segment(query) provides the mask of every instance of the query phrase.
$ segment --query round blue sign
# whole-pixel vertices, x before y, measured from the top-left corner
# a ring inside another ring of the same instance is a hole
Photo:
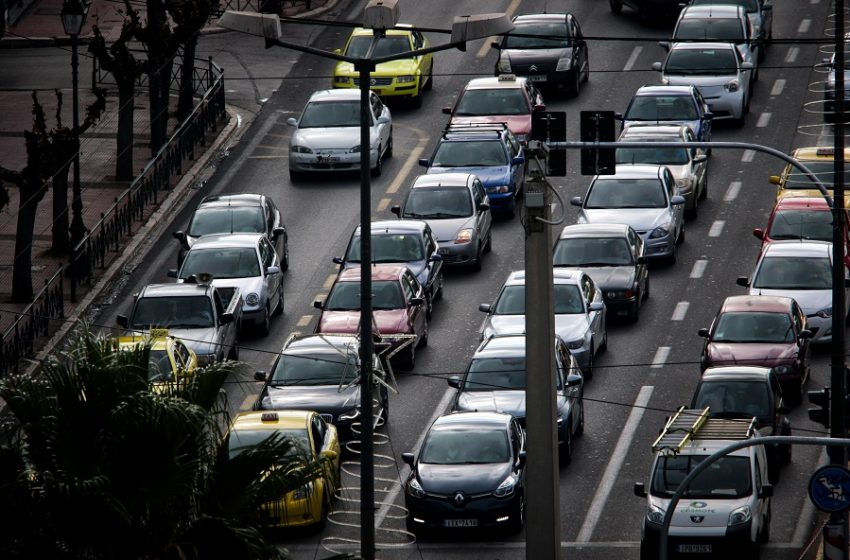
[[[812,502],[817,508],[826,513],[835,513],[842,512],[850,508],[850,470],[842,466],[834,465],[827,465],[816,470],[810,479],[809,486],[809,495]]]

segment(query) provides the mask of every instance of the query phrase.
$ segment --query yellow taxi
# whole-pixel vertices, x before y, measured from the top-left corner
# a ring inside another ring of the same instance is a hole
[[[805,147],[796,149],[790,155],[802,163],[818,178],[831,193],[834,181],[834,147]],[[769,182],[777,186],[777,200],[788,197],[822,197],[822,193],[812,181],[798,169],[787,164],[780,175],[770,176]],[[850,180],[850,148],[846,148],[845,153],[845,183]],[[845,196],[846,202],[850,197]]]
[[[197,357],[194,351],[179,339],[168,335],[168,329],[152,329],[149,336],[123,336],[116,339],[118,350],[135,350],[148,345],[150,346],[148,363],[148,380],[154,384],[172,382],[178,379],[190,377],[198,367]]]
[[[421,106],[422,92],[431,89],[433,84],[433,55],[429,54],[380,63],[371,74],[370,88],[380,97],[407,97],[417,107]],[[388,29],[385,36],[379,40],[373,54],[375,58],[405,53],[416,49],[427,48],[429,43],[426,37],[411,25],[398,24],[395,29]],[[335,53],[353,57],[365,56],[372,41],[372,29],[355,28],[352,33],[344,49],[337,49]],[[338,62],[335,68],[332,83],[332,88],[359,88],[359,74],[351,63]]]
[[[335,426],[327,422],[317,412],[298,410],[282,410],[278,411],[253,411],[239,413],[232,422],[227,436],[228,453],[233,457],[263,441],[275,432],[290,437],[308,458],[325,464],[324,474],[313,480],[303,487],[288,493],[278,500],[264,504],[260,512],[260,522],[264,525],[274,527],[297,527],[325,523],[340,477],[340,446]]]

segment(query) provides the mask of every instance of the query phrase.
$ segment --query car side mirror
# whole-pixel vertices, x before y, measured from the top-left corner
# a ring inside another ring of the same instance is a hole
[[[178,270],[176,269],[169,269],[167,272],[167,276],[170,278],[178,278]]]
[[[623,114],[618,112],[615,112],[614,117],[617,120],[623,121]]]
[[[116,321],[118,325],[124,328],[129,328],[129,320],[127,316],[123,315],[117,315]]]
[[[329,460],[335,460],[338,456],[338,455],[337,451],[331,449],[327,449],[327,450],[321,452],[320,456],[324,459]]]
[[[533,111],[536,112],[545,111],[546,108],[544,104],[535,104],[533,107]]]
[[[671,199],[671,204],[675,206],[685,204],[685,199],[683,196],[679,195],[674,195]]]
[[[318,299],[313,301],[313,307],[321,310],[322,308],[323,310],[323,301]]]
[[[644,482],[636,482],[634,484],[633,491],[636,496],[645,498],[647,495]]]
[[[424,305],[425,303],[425,298],[419,297],[412,297],[409,301],[410,305],[413,306],[417,306]]]
[[[777,175],[771,175],[768,180],[770,184],[780,185],[781,181],[779,176]]]
[[[480,303],[478,309],[482,312],[489,313],[491,310],[491,304],[487,303]]]
[[[756,238],[760,240],[764,240],[765,232],[763,228],[757,228],[753,229],[753,234]]]
[[[694,157],[692,162],[696,164],[705,162],[709,158],[704,154],[700,154],[695,156]]]
[[[441,255],[434,253],[436,254],[431,255],[428,260],[430,262],[442,262],[443,259]]]
[[[749,287],[750,285],[750,281],[748,277],[742,276],[737,278],[736,283],[738,285],[744,287]]]
[[[298,126],[298,121],[296,118],[292,117],[291,117],[286,120],[286,123],[291,126],[296,127]]]
[[[594,312],[599,311],[601,311],[605,308],[604,303],[596,301],[597,302],[592,302],[589,306],[589,310]]]
[[[398,205],[393,205],[390,210],[392,211],[390,212],[396,215],[400,218],[401,216],[401,207]]]
[[[566,378],[566,383],[565,383],[567,387],[573,387],[578,386],[582,383],[583,379],[581,375],[576,373],[569,373]]]
[[[279,266],[270,266],[265,269],[267,275],[271,275],[278,274],[282,271],[281,270]]]
[[[525,159],[524,156],[514,156],[511,161],[511,165],[515,166],[516,165],[521,165],[525,163]]]
[[[666,50],[669,50],[670,44],[668,41],[660,41],[659,40],[658,45]]]
[[[376,124],[386,124],[390,123],[390,119],[385,116],[381,116],[376,120]]]
[[[341,266],[344,265],[344,261],[342,257],[336,256],[332,258],[332,262]]]
[[[662,69],[662,63],[660,62],[653,62],[651,66],[652,69],[656,71],[661,71]]]
[[[184,240],[185,232],[181,230],[180,230],[172,232],[172,236],[177,240],[182,241]]]
[[[256,381],[260,381],[262,382],[266,381],[266,372],[264,371],[256,371],[254,374],[254,378]]]
[[[574,206],[581,207],[582,205],[582,197],[578,196],[577,196],[570,198],[570,204]]]
[[[460,377],[456,375],[452,375],[447,378],[447,382],[450,387],[458,389],[460,388]]]
[[[759,493],[759,497],[762,498],[769,498],[773,496],[773,486],[769,484],[764,484],[762,487],[761,491]]]
[[[452,111],[452,108],[450,107],[443,107],[441,111],[445,114],[451,115]]]
[[[410,452],[406,452],[401,454],[401,456],[402,460],[412,468],[414,468],[415,458],[414,453]]]
[[[340,55],[342,54],[342,50],[338,48],[337,48],[333,50],[334,54]]]
[[[220,322],[222,325],[231,323],[235,320],[234,316],[232,312],[226,312],[221,314],[220,318]]]
[[[284,235],[286,231],[284,227],[275,227],[272,231],[272,235],[273,239],[276,239],[282,235]]]
[[[642,264],[640,265],[646,264],[647,260],[645,256],[638,256],[636,260],[637,264]]]
[[[709,332],[708,328],[700,328],[697,333],[699,337],[708,338],[709,336]]]
[[[482,202],[478,204],[478,209],[480,212],[484,212],[490,210],[490,204],[486,202]]]
[[[499,50],[501,49],[501,44],[498,42],[495,41],[490,43],[491,48]]]
[[[422,158],[418,160],[418,165],[422,167],[426,167],[426,168],[430,166],[430,159],[426,158]]]
[[[521,468],[525,466],[527,459],[527,453],[524,449],[518,453],[516,464],[517,468]]]
[[[711,112],[705,112],[704,115],[703,119],[706,120],[713,120],[714,116],[715,115]]]
[[[751,70],[753,69],[753,65],[750,61],[746,61],[741,63],[741,69],[744,70]]]

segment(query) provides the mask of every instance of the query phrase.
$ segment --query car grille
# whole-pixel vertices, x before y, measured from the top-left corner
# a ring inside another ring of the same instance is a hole
[[[443,264],[453,264],[461,262],[460,256],[455,254],[441,254]]]
[[[373,77],[370,82],[370,86],[374,87],[385,86],[391,85],[393,81],[393,77]],[[360,78],[354,78],[353,82],[355,86],[359,86],[360,82]]]

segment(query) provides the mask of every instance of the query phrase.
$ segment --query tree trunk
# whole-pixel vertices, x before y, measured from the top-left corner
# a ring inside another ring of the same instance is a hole
[[[148,87],[149,93],[150,141],[151,157],[155,156],[164,143],[164,131],[168,120],[162,118],[165,107],[162,97],[162,88],[161,83],[164,78],[167,82],[168,78],[164,73],[163,65],[164,61],[163,47],[158,40],[148,41],[148,54],[149,76]],[[147,28],[155,33],[162,28],[164,16],[164,7],[161,0],[146,0],[148,23]]]
[[[68,189],[68,173],[72,164],[70,160],[68,164],[61,168],[54,176],[52,182],[52,193],[53,199],[52,208],[53,212],[52,235],[52,242],[51,251],[56,254],[66,254],[70,249],[69,224]]]
[[[177,120],[181,123],[186,120],[191,113],[193,107],[194,95],[194,68],[195,56],[198,34],[194,35],[185,43],[184,48],[181,73],[180,89],[177,112]]]
[[[168,57],[162,66],[160,86],[160,97],[162,105],[162,110],[160,114],[161,120],[159,131],[161,135],[160,142],[160,148],[164,145],[168,139],[169,135],[168,130],[168,126],[170,106],[170,88],[174,57],[173,55],[167,55]]]
[[[119,109],[116,142],[117,146],[116,179],[130,181],[135,176],[133,164],[134,115],[135,107],[134,101],[135,93],[135,79],[128,82],[119,81],[118,97]]]
[[[28,303],[32,301],[34,294],[32,286],[32,247],[35,222],[38,206],[45,193],[46,186],[40,185],[36,188],[18,188],[19,206],[16,231],[12,294],[12,301],[18,303]]]

